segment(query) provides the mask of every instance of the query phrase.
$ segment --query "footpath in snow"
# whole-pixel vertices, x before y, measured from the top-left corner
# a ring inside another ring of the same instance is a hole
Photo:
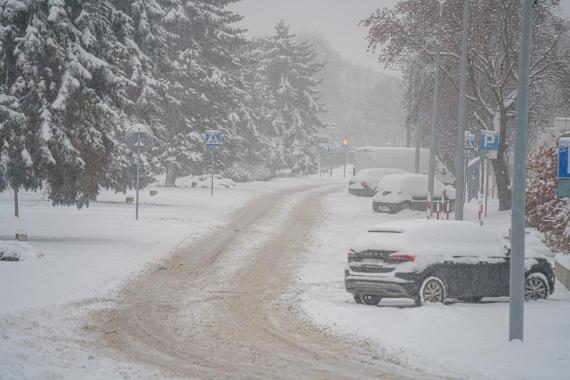
[[[413,367],[439,370],[442,376],[479,379],[570,379],[570,294],[558,281],[554,295],[548,300],[527,303],[525,307],[525,343],[508,343],[508,320],[509,306],[507,298],[485,299],[480,304],[456,303],[449,305],[431,305],[416,308],[411,300],[383,300],[378,307],[356,304],[345,290],[343,281],[348,249],[354,238],[371,226],[387,220],[417,218],[425,218],[425,213],[405,211],[395,215],[373,213],[370,199],[351,196],[344,190],[328,196],[325,202],[326,214],[303,260],[298,289],[304,317],[321,327],[342,334],[354,335],[369,339],[396,355]],[[505,237],[508,230],[509,213],[492,212],[485,226]],[[542,244],[537,234],[527,236],[527,249],[551,256],[552,252]],[[474,221],[476,213],[473,204],[466,211],[466,217]]]

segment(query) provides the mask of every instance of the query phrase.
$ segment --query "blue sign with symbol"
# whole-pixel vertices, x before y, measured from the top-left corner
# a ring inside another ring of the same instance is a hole
[[[559,178],[565,178],[570,179],[570,161],[569,163],[570,156],[569,154],[570,138],[564,138],[560,140],[559,157]]]
[[[497,151],[499,146],[499,132],[495,131],[481,131],[480,140],[480,144],[479,149],[482,151]]]
[[[569,152],[570,142],[570,137],[564,137],[559,140],[559,155],[558,176],[557,193],[558,197],[570,197],[570,156]]]
[[[468,132],[465,136],[465,151],[474,151],[476,148],[476,136],[473,134]]]
[[[221,144],[221,140],[222,134],[220,130],[206,130],[204,135],[205,143],[208,147],[219,147]]]

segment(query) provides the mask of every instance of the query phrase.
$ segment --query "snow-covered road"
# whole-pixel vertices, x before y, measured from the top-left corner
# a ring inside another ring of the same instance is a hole
[[[106,193],[88,211],[53,207],[31,194],[24,197],[21,221],[9,217],[0,219],[0,236],[11,237],[16,229],[27,229],[32,246],[45,252],[45,257],[14,263],[0,263],[0,379],[150,379],[198,377],[283,378],[423,378],[565,379],[570,371],[570,293],[559,285],[551,300],[526,305],[526,343],[507,344],[508,304],[501,298],[478,304],[457,304],[416,308],[407,300],[383,301],[379,307],[356,305],[344,289],[343,274],[348,246],[356,235],[369,226],[387,220],[425,217],[423,213],[406,211],[394,216],[372,212],[371,199],[348,196],[342,180],[316,179],[288,179],[221,189],[212,200],[207,189],[160,189],[157,197],[143,196],[142,221],[133,222],[133,206],[123,204],[124,197]],[[507,227],[508,213],[492,213],[486,226],[504,235]],[[0,213],[10,215],[12,206],[9,195],[0,194]],[[549,253],[536,236],[529,235],[529,248]],[[474,216],[474,208],[469,208],[466,215]]]

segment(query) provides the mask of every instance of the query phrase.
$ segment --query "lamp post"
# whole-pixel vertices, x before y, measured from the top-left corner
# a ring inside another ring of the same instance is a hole
[[[431,218],[432,214],[435,173],[435,158],[437,146],[437,132],[438,116],[439,94],[439,80],[440,52],[439,41],[442,33],[443,25],[443,6],[446,0],[439,0],[440,5],[437,36],[435,42],[434,76],[434,88],[432,104],[431,133],[431,141],[429,162],[428,175],[428,218]]]
[[[455,220],[463,220],[464,203],[465,195],[465,113],[467,70],[467,58],[469,22],[469,0],[464,0],[463,11],[463,26],[461,48],[460,71],[460,92],[459,99],[458,122],[457,138],[455,164],[456,183],[456,207]]]
[[[525,233],[526,209],[525,205],[526,165],[527,155],[526,157],[529,92],[529,73],[533,10],[534,0],[524,0],[523,17],[521,37],[521,46],[519,56],[516,127],[515,131],[513,175],[512,208],[510,275],[509,332],[509,340],[524,340],[524,281]]]

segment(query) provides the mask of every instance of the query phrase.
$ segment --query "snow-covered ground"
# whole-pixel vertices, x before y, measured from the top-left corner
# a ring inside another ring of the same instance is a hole
[[[549,300],[527,303],[525,309],[525,342],[508,343],[508,299],[486,299],[480,304],[455,303],[451,305],[432,305],[418,308],[409,300],[385,300],[377,307],[356,304],[349,293],[345,292],[343,279],[348,249],[354,238],[370,226],[387,220],[417,218],[425,218],[425,213],[405,211],[397,215],[380,214],[372,212],[371,199],[351,196],[344,191],[331,194],[326,200],[326,215],[304,260],[299,283],[303,311],[313,323],[341,334],[355,335],[371,339],[408,362],[412,366],[441,371],[441,375],[465,378],[518,379],[570,379],[570,293],[558,282],[555,294]],[[497,204],[490,201],[490,215],[484,226],[503,236],[507,235],[509,224],[509,213],[495,211]],[[538,235],[533,232],[527,236],[527,249],[552,256],[551,252],[542,244]],[[476,220],[476,204],[470,204],[466,209],[466,218]]]
[[[88,316],[91,310],[112,307],[115,303],[116,293],[120,286],[151,264],[157,262],[193,240],[224,224],[232,213],[257,196],[296,187],[332,181],[330,179],[307,178],[303,179],[278,179],[268,182],[240,184],[234,187],[218,186],[212,198],[208,188],[189,188],[191,180],[180,179],[178,188],[150,187],[159,193],[150,197],[150,188],[141,192],[140,220],[135,222],[135,205],[125,203],[125,198],[134,194],[103,193],[89,208],[78,210],[73,207],[53,207],[38,194],[20,193],[20,219],[13,218],[13,201],[10,192],[0,193],[0,242],[5,248],[14,244],[2,242],[12,240],[16,232],[23,231],[28,234],[28,242],[17,246],[27,249],[26,259],[18,262],[0,261],[0,379],[83,379],[122,378],[153,379],[165,378],[158,370],[129,362],[112,360],[89,349],[100,344],[95,344]]]

